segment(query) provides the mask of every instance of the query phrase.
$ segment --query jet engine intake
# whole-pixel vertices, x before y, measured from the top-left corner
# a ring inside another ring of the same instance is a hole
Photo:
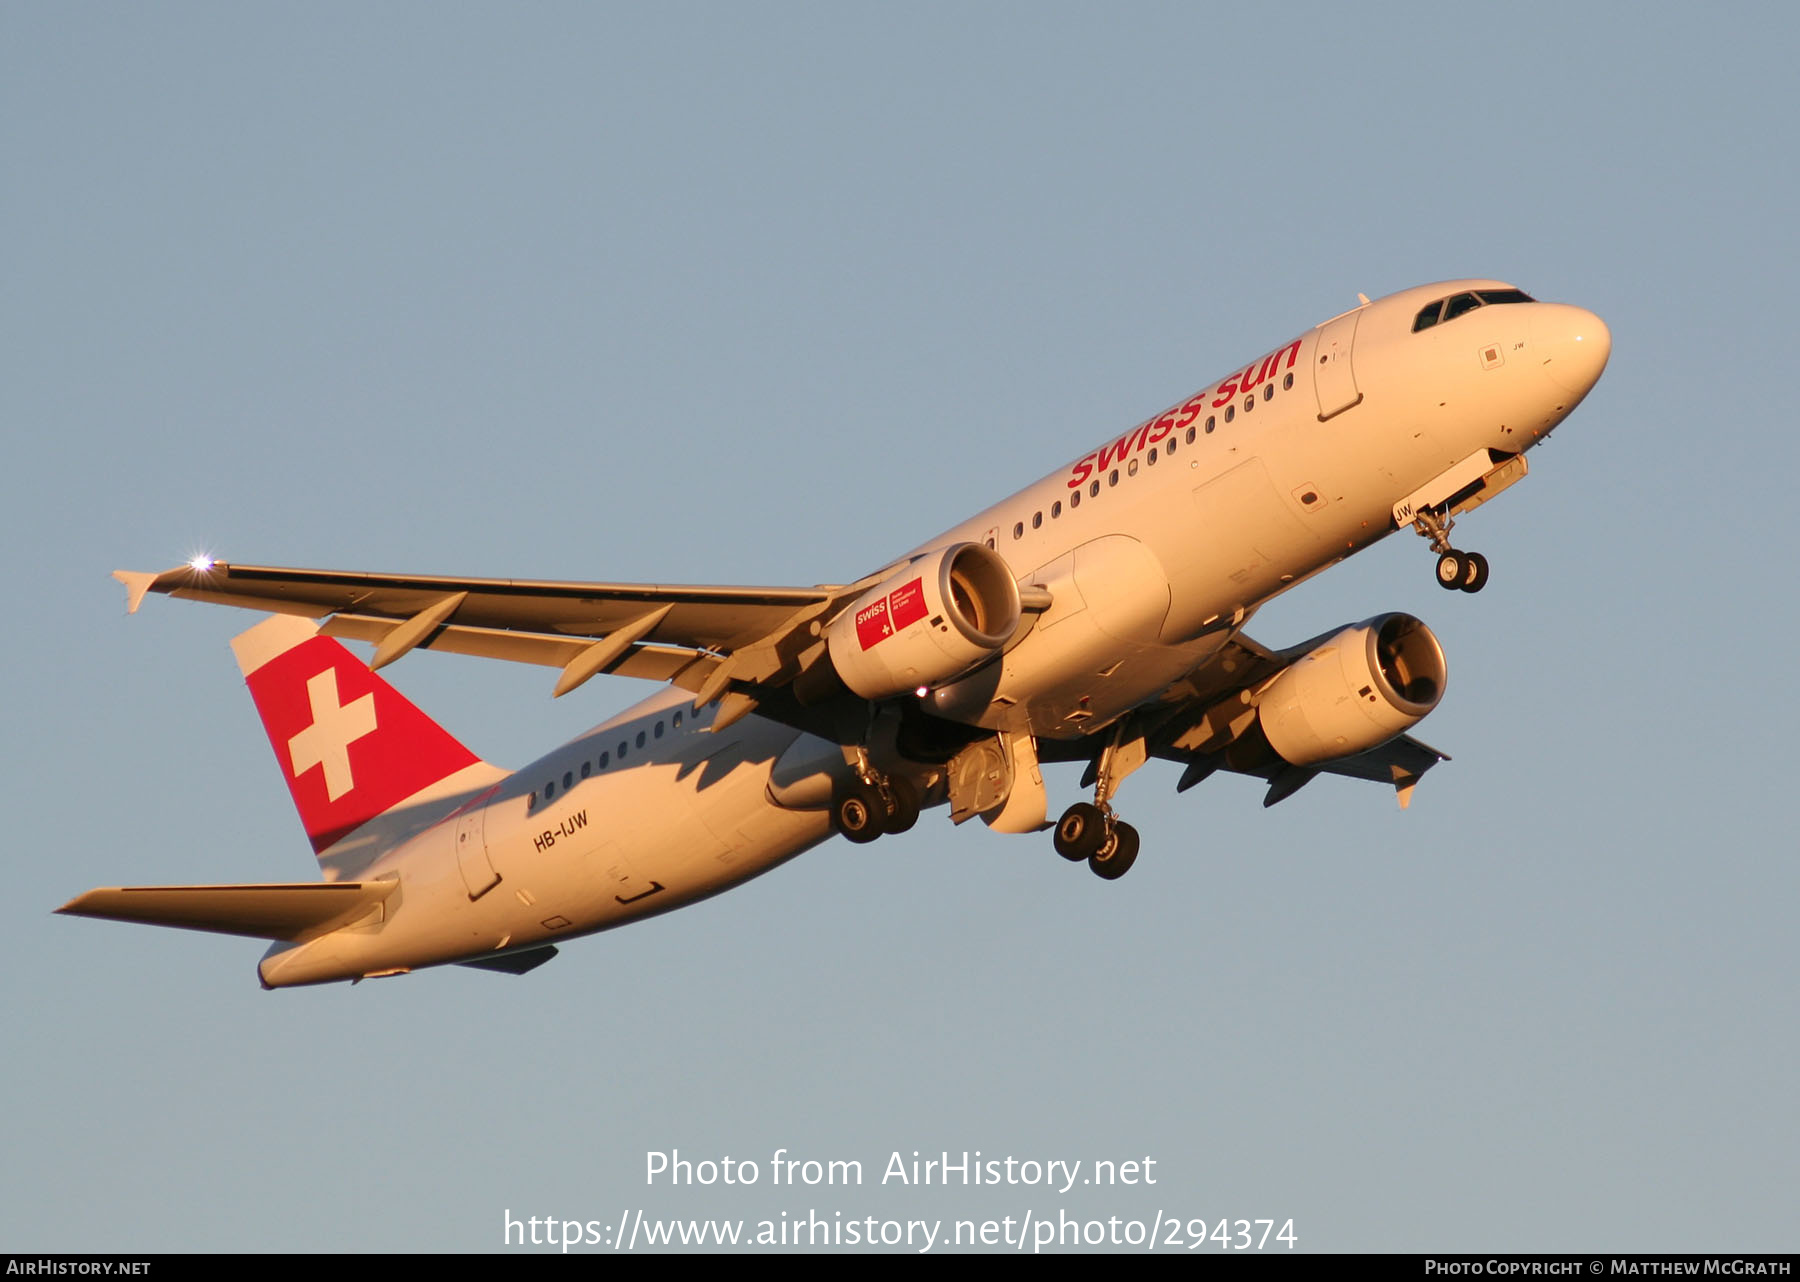
[[[1447,662],[1439,641],[1423,622],[1407,614],[1391,613],[1344,628],[1288,666],[1266,687],[1258,704],[1258,722],[1271,748],[1290,765],[1305,766],[1356,754],[1378,746],[1411,728],[1439,703],[1447,681]]]
[[[826,627],[825,639],[831,664],[844,685],[863,698],[877,700],[948,681],[965,673],[999,652],[1020,625],[1021,607],[1018,587],[1003,557],[983,544],[957,543],[911,563],[857,599]]]

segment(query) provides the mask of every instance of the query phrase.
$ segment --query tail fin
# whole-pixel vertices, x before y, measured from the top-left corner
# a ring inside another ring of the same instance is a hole
[[[487,765],[336,640],[319,634],[316,623],[296,617],[277,614],[234,638],[232,646],[308,836],[321,861],[345,865],[326,872],[340,876],[365,865],[389,845],[439,817],[445,807],[429,805],[485,785],[504,773]],[[379,824],[352,843],[345,839],[384,815],[399,822]]]

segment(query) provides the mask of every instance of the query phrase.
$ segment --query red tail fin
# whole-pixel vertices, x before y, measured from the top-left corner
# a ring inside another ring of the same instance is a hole
[[[278,614],[234,638],[232,646],[315,852],[322,852],[365,823],[481,760],[335,640],[321,635],[311,621]]]

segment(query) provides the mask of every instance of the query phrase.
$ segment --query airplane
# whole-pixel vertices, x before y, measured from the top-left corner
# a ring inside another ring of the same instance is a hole
[[[265,988],[389,976],[449,963],[522,975],[554,957],[560,942],[671,910],[731,888],[838,834],[858,843],[908,831],[929,807],[1015,835],[1051,830],[1054,850],[1111,881],[1134,866],[1141,838],[1113,807],[1123,780],[1152,758],[1180,763],[1179,792],[1221,771],[1261,778],[1273,806],[1324,772],[1390,785],[1404,808],[1421,776],[1447,757],[1408,734],[1443,698],[1448,662],[1435,633],[1410,614],[1381,613],[1273,651],[1242,629],[1263,603],[1395,532],[1412,529],[1437,553],[1434,575],[1444,589],[1478,593],[1490,578],[1487,559],[1450,544],[1455,520],[1527,475],[1526,457],[1592,390],[1610,358],[1611,333],[1592,311],[1539,300],[1500,280],[1466,279],[1421,286],[1357,303],[855,582],[809,587],[733,587],[484,579],[273,568],[202,558],[159,574],[118,571],[132,613],[151,592],[269,612],[232,645],[324,875],[314,883],[96,888],[64,905],[63,913],[244,935],[272,941],[257,970]],[[551,666],[558,697],[603,672],[667,683],[660,692],[515,772],[482,761],[377,673],[417,649]],[[1050,820],[1043,766],[1073,761],[1093,794]],[[374,643],[364,662],[343,641]]]

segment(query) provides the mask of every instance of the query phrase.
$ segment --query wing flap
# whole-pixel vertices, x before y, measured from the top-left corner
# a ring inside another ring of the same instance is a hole
[[[435,635],[419,643],[419,649],[563,668],[593,644],[589,639],[545,633],[451,624],[441,625]],[[639,642],[600,670],[610,674],[644,679],[674,681],[686,688],[697,689],[705,676],[720,660],[714,656],[675,646]],[[378,643],[402,624],[394,619],[358,614],[335,614],[319,627],[322,634],[336,638]],[[692,670],[689,679],[676,680]]]
[[[294,942],[316,937],[371,913],[398,888],[398,880],[366,882],[327,882],[288,884],[237,884],[182,886],[104,887],[88,891],[56,910],[64,914]]]

